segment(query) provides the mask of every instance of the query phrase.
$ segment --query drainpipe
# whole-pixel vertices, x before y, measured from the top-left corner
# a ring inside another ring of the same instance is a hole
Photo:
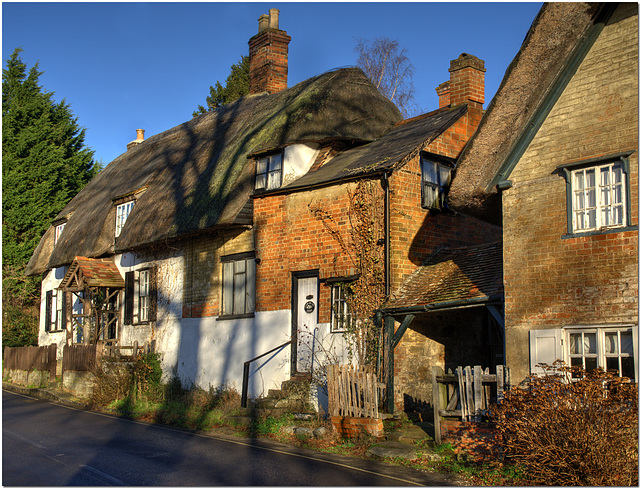
[[[384,199],[384,204],[385,234],[384,238],[385,252],[384,262],[385,270],[385,297],[388,298],[390,294],[390,220],[390,190],[388,177],[389,175],[386,171],[382,176],[382,180],[385,192]]]

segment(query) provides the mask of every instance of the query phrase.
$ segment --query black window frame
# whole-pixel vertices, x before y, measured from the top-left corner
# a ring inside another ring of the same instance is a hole
[[[157,320],[157,266],[150,266],[126,272],[125,275],[124,301],[124,325],[143,325],[152,323]],[[147,320],[140,320],[140,304],[139,295],[140,291],[139,280],[140,272],[146,272],[149,271],[148,298]]]
[[[254,317],[256,305],[255,280],[256,266],[255,251],[237,253],[220,257],[222,278],[220,296],[221,294],[219,320]],[[243,276],[243,286],[242,290],[236,289],[236,285],[240,284],[239,280]],[[238,299],[241,294],[243,298],[241,307]]]
[[[425,209],[438,210],[444,210],[446,207],[445,200],[451,181],[455,167],[455,160],[448,157],[422,151],[420,155],[421,195],[421,207]],[[427,167],[431,167],[431,171],[427,171]],[[432,191],[427,191],[428,187]]]
[[[256,157],[256,173],[254,189],[258,192],[262,192],[277,189],[282,186],[283,178],[284,156],[284,150],[271,153]],[[277,184],[270,185],[270,176],[275,174],[276,178]],[[264,179],[264,185],[259,185],[262,176]],[[259,167],[263,164],[265,168],[262,172]],[[273,168],[277,162],[279,164],[279,168]]]

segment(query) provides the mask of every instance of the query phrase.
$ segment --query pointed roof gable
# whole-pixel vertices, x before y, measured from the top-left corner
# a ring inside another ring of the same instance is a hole
[[[377,139],[402,118],[395,105],[379,93],[359,68],[345,68],[323,74],[300,83],[291,88],[272,95],[250,95],[147,139],[114,160],[81,191],[56,218],[69,216],[64,232],[64,239],[53,246],[50,242],[54,233],[47,231],[32,257],[24,273],[32,275],[69,263],[78,255],[93,257],[134,249],[148,244],[234,224],[248,202],[254,186],[254,164],[246,157],[253,153],[298,142],[317,142],[338,138],[368,142]],[[137,192],[136,202],[119,237],[115,239],[115,200]]]
[[[113,261],[108,259],[92,259],[78,256],[73,261],[59,286],[61,288],[109,287],[118,288],[123,288],[125,283],[119,270]]]
[[[517,161],[595,40],[614,8],[613,4],[557,2],[544,4],[533,23],[518,53],[509,66],[498,90],[486,112],[476,133],[470,140],[460,156],[455,177],[452,182],[448,197],[448,205],[455,210],[496,223],[501,221],[501,202],[497,185],[504,180]]]

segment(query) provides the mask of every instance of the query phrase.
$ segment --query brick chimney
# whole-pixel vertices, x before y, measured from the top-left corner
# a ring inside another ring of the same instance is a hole
[[[145,130],[143,129],[136,129],[136,133],[137,135],[136,139],[132,141],[127,144],[127,150],[131,149],[139,144],[144,141],[144,136]]]
[[[249,50],[250,66],[249,70],[250,84],[249,94],[267,92],[271,94],[287,89],[288,63],[288,47],[291,37],[284,31],[279,29],[279,9],[271,8],[268,15],[259,16],[259,32],[249,40]]]
[[[485,84],[484,81],[486,70],[484,66],[484,61],[472,55],[463,52],[458,58],[450,62],[450,80],[443,83],[435,89],[439,97],[439,107],[441,108],[449,105],[454,106],[464,103],[468,105],[469,130],[472,134],[479,124],[482,117]]]

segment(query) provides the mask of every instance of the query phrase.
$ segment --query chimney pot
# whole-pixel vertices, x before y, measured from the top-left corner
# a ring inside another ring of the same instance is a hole
[[[263,14],[258,18],[259,24],[258,33],[260,33],[267,29],[269,26],[269,17],[267,14]]]
[[[269,11],[269,28],[274,29],[279,29],[279,10],[276,8],[271,8]]]
[[[127,150],[129,150],[134,147],[143,142],[144,140],[144,136],[145,130],[143,129],[136,129],[136,139],[132,141],[127,144]]]

